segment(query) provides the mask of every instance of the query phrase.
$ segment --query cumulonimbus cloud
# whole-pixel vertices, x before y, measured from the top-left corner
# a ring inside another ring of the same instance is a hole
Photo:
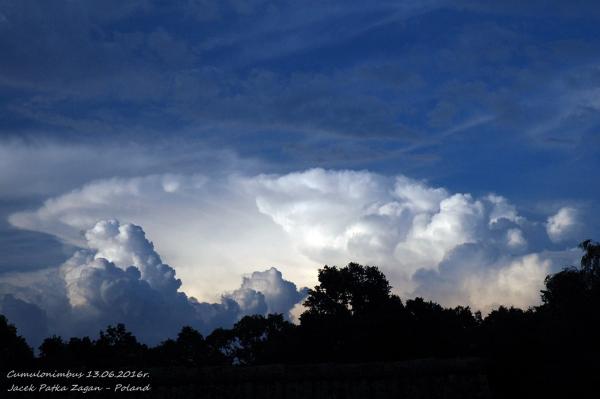
[[[281,313],[288,317],[293,307],[305,297],[306,289],[298,290],[294,284],[284,279],[281,273],[274,268],[244,277],[241,287],[232,292],[223,294],[219,303],[200,302],[178,290],[181,283],[172,267],[164,263],[141,227],[130,223],[122,224],[114,220],[100,220],[84,234],[88,247],[78,251],[59,268],[50,272],[53,276],[51,285],[44,279],[48,276],[31,273],[24,273],[12,279],[28,279],[40,289],[35,293],[7,281],[0,285],[0,312],[7,315],[33,344],[38,344],[42,337],[39,332],[66,335],[94,335],[108,324],[123,322],[144,342],[153,343],[175,335],[183,325],[191,325],[206,333],[217,327],[228,327],[245,315],[254,314]],[[52,306],[56,301],[47,298],[57,295],[62,296],[59,306]]]
[[[54,234],[72,243],[93,246],[113,263],[133,263],[145,275],[145,266],[140,261],[116,252],[109,256],[106,246],[119,243],[120,232],[109,240],[79,233],[93,227],[97,220],[114,217],[144,225],[170,264],[177,264],[184,292],[219,303],[219,298],[209,297],[223,291],[233,292],[230,300],[259,312],[285,310],[299,295],[281,284],[279,288],[289,302],[274,299],[274,291],[264,288],[273,279],[281,279],[276,270],[252,274],[239,289],[231,291],[236,278],[250,270],[276,265],[291,280],[302,286],[314,286],[318,268],[326,264],[343,265],[350,261],[378,265],[389,278],[396,292],[404,296],[423,295],[446,304],[462,304],[485,310],[499,304],[525,306],[537,304],[544,275],[576,261],[580,252],[568,250],[576,241],[558,249],[543,215],[538,219],[525,218],[505,197],[493,194],[477,197],[467,193],[454,193],[402,175],[391,177],[365,171],[311,169],[282,175],[228,176],[216,178],[199,175],[153,175],[135,178],[115,178],[89,183],[81,188],[49,200],[37,210],[13,214],[9,220],[15,226]],[[215,307],[206,305],[204,314],[220,314]],[[153,259],[147,265],[162,265],[162,260]],[[165,285],[173,287],[177,282],[170,280]],[[227,308],[227,302],[218,305]]]

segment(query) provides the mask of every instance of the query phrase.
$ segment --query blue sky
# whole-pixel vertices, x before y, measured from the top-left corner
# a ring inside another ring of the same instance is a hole
[[[517,200],[537,201],[572,197],[588,201],[598,197],[598,188],[588,183],[599,163],[595,148],[598,143],[598,8],[592,4],[500,5],[453,2],[375,2],[365,7],[362,2],[187,2],[180,6],[157,2],[60,2],[51,4],[26,2],[3,2],[0,22],[2,55],[0,96],[2,136],[32,141],[49,140],[89,143],[129,143],[157,147],[180,140],[189,145],[228,148],[245,158],[258,158],[268,170],[279,171],[309,167],[364,168],[388,174],[405,173],[462,191],[499,191]]]
[[[124,202],[83,214],[86,198],[65,195],[90,184],[97,188],[151,175],[178,176],[177,185],[200,173],[213,183],[211,194],[193,192],[206,204],[223,203],[248,214],[253,203],[289,236],[290,245],[311,260],[303,273],[290,274],[308,284],[317,264],[341,260],[306,249],[307,233],[292,216],[282,222],[286,195],[306,196],[307,203],[321,202],[301,189],[310,178],[336,185],[346,178],[342,171],[362,171],[371,177],[359,176],[385,194],[360,202],[361,206],[390,200],[384,192],[395,190],[387,180],[403,175],[431,190],[444,189],[447,195],[469,194],[475,202],[491,194],[504,197],[531,226],[513,219],[529,244],[520,254],[568,250],[582,239],[600,237],[597,173],[600,163],[600,6],[592,2],[377,1],[373,2],[200,1],[172,2],[142,0],[89,2],[0,1],[0,215],[4,220],[0,225],[0,274],[55,268],[85,243],[67,229],[87,230],[92,219],[115,218],[145,226],[168,261],[192,262],[193,255],[181,258],[160,227],[169,222],[126,211]],[[199,252],[238,251],[249,256],[247,270],[239,265],[228,272],[236,282],[240,274],[272,266],[285,257],[262,257],[229,244],[225,238],[197,248]],[[170,206],[154,194],[150,180],[137,181],[156,205],[148,213],[159,214]],[[351,250],[348,243],[344,256],[393,263],[389,257]],[[270,254],[268,226],[254,243]],[[194,291],[193,274],[183,266],[184,288]],[[353,229],[332,224],[320,232],[326,235]],[[234,221],[224,222],[231,236],[253,235],[236,230]],[[265,173],[289,179],[265,183],[258,175]],[[211,261],[216,269],[229,262],[213,255]],[[321,167],[324,174],[295,174]],[[232,286],[224,276],[218,288]],[[44,200],[63,205],[59,212]],[[443,254],[444,262],[453,262],[450,252]],[[171,206],[186,209],[190,201]],[[195,295],[211,295],[199,287]],[[193,230],[200,241],[203,229]],[[407,276],[397,278],[401,287]]]

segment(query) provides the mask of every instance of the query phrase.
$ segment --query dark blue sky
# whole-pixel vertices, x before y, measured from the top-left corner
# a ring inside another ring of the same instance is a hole
[[[230,149],[241,157],[261,160],[264,170],[283,171],[315,166],[372,170],[388,174],[403,173],[462,191],[477,192],[498,191],[518,201],[578,200],[592,201],[599,197],[598,184],[592,184],[598,165],[600,89],[599,7],[592,2],[514,3],[449,2],[336,2],[190,1],[177,6],[169,2],[60,2],[4,1],[0,9],[0,134],[6,139],[132,144],[177,152],[177,142],[211,148]]]

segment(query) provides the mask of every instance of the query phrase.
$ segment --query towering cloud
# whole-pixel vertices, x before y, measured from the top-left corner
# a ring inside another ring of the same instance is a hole
[[[509,305],[525,308],[538,303],[545,276],[562,265],[571,264],[580,253],[575,251],[534,253],[521,255],[508,255],[493,245],[470,243],[459,246],[448,254],[436,270],[420,269],[413,278],[417,284],[415,294],[454,306],[468,304],[477,309],[487,312],[501,305]]]
[[[367,172],[345,171],[313,170],[281,176],[260,176],[247,182],[256,190],[256,206],[291,236],[304,254],[320,263],[344,263],[347,259],[381,266],[399,293],[405,296],[421,295],[448,305],[467,304],[484,311],[501,304],[526,307],[539,302],[539,291],[547,274],[561,267],[575,262],[579,253],[575,251],[548,252],[543,249],[551,244],[544,236],[543,224],[528,220],[518,214],[516,207],[500,196],[491,194],[480,198],[460,193],[452,194],[441,188],[430,187],[424,183],[401,176],[391,179]],[[563,217],[561,226],[567,231],[567,218]],[[527,235],[538,248],[530,248]],[[550,239],[556,239],[549,231]]]
[[[162,293],[168,294],[176,291],[181,285],[181,281],[175,278],[175,270],[162,262],[160,256],[155,252],[153,244],[145,238],[145,234],[141,227],[131,224],[120,225],[116,220],[99,221],[92,229],[87,231],[85,235],[89,248],[95,251],[94,259],[107,259],[123,268],[131,265],[139,269],[140,278],[148,283],[150,287]]]
[[[287,315],[293,307],[304,299],[307,294],[307,289],[298,290],[295,284],[289,281],[284,280],[280,271],[273,267],[263,272],[255,271],[248,277],[244,277],[241,287],[232,293],[233,298],[246,298],[249,293],[259,293],[263,298],[267,313],[281,313]]]
[[[272,269],[247,275],[238,289],[233,289],[240,275],[248,272],[248,265],[264,270],[264,266],[276,264],[287,278],[302,286],[312,286],[316,283],[317,269],[325,264],[343,265],[351,261],[379,266],[390,280],[396,292],[405,297],[422,295],[446,304],[466,304],[485,311],[499,304],[522,306],[535,305],[544,276],[578,260],[579,252],[570,250],[578,241],[569,240],[577,219],[574,209],[565,208],[553,216],[541,215],[526,218],[504,197],[493,194],[478,197],[468,193],[457,193],[403,176],[390,177],[364,171],[311,169],[282,175],[224,176],[211,178],[199,175],[161,175],[101,180],[49,200],[38,210],[13,214],[9,220],[15,226],[50,233],[87,248],[87,253],[71,260],[79,265],[72,271],[65,265],[62,269],[67,280],[73,276],[80,283],[67,290],[70,296],[82,298],[91,304],[93,298],[111,299],[128,290],[140,296],[152,293],[162,303],[183,308],[178,314],[193,314],[192,319],[205,326],[229,323],[244,313],[287,312],[304,296],[293,284],[284,280],[280,271]],[[155,240],[163,258],[146,238],[141,228],[112,221],[112,216],[141,224]],[[177,275],[182,277],[181,290],[213,303],[201,303],[182,296],[179,280],[163,259],[178,266]],[[144,309],[133,299],[127,308],[143,315]],[[213,297],[224,290],[230,294]]]
[[[282,274],[274,268],[245,277],[240,288],[230,293],[223,294],[220,303],[202,303],[177,290],[182,282],[175,277],[175,270],[163,262],[141,227],[131,224],[122,224],[114,220],[100,220],[84,234],[88,248],[78,251],[57,270],[50,270],[58,290],[44,283],[45,275],[25,273],[11,277],[13,280],[28,279],[43,289],[34,293],[7,281],[1,286],[3,295],[0,299],[0,313],[6,314],[33,344],[38,344],[45,334],[52,333],[68,336],[75,335],[94,335],[108,324],[123,322],[145,342],[154,343],[176,334],[183,325],[191,325],[206,333],[217,327],[229,326],[244,315],[251,314],[282,313],[288,318],[291,309],[304,298],[304,290],[297,290],[294,284],[283,279]],[[60,306],[51,306],[57,300],[50,297],[58,292],[64,296]]]

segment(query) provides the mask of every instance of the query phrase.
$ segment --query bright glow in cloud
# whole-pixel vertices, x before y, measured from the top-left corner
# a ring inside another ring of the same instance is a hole
[[[175,292],[181,285],[181,281],[175,278],[175,270],[162,262],[160,256],[155,252],[153,244],[145,238],[145,234],[141,227],[130,224],[121,225],[115,220],[104,220],[99,222],[91,229],[87,231],[85,235],[89,248],[96,251],[93,259],[105,259],[123,268],[134,265],[141,273],[140,278],[144,280],[155,290],[168,293]]]
[[[528,244],[523,236],[523,231],[517,228],[513,228],[508,230],[506,235],[507,237],[507,244],[509,247],[516,248],[522,247]]]
[[[553,242],[560,242],[572,237],[575,232],[577,231],[579,223],[579,216],[576,209],[571,207],[563,207],[554,215],[548,218],[546,226],[546,230],[549,237]]]
[[[443,302],[450,306],[469,304],[474,308],[487,312],[501,305],[510,305],[525,308],[539,303],[540,294],[546,275],[566,265],[571,264],[581,255],[579,251],[551,252],[532,253],[523,255],[509,256],[492,245],[466,244],[456,248],[446,257],[437,270],[427,270],[423,269],[416,273],[415,279],[417,283],[416,294],[424,297]]]
[[[0,312],[5,313],[34,345],[38,345],[43,333],[59,334],[64,336],[81,335],[94,335],[109,324],[124,322],[142,341],[154,344],[168,337],[172,337],[185,325],[190,325],[206,333],[217,327],[228,327],[245,315],[254,314],[281,313],[290,318],[290,312],[305,296],[305,289],[298,290],[294,284],[284,279],[281,273],[274,268],[261,272],[255,272],[249,277],[244,278],[240,288],[230,293],[223,294],[220,303],[202,303],[177,290],[181,283],[175,276],[175,270],[163,262],[140,226],[129,224],[121,224],[115,220],[101,220],[86,232],[87,248],[78,251],[57,270],[51,271],[52,278],[47,281],[47,276],[39,273],[26,273],[16,274],[7,279],[0,279]],[[32,282],[38,291],[26,290],[22,285],[14,284],[15,280]]]
[[[90,228],[100,219],[115,217],[141,224],[152,237],[166,260],[177,265],[183,291],[206,300],[219,301],[218,292],[230,291],[236,302],[261,312],[289,307],[273,300],[265,284],[280,275],[272,270],[246,277],[241,288],[232,291],[238,277],[254,269],[275,266],[298,285],[311,286],[316,283],[317,269],[325,264],[343,265],[351,261],[379,266],[388,277],[397,293],[407,297],[420,293],[443,303],[459,303],[485,309],[497,303],[522,306],[537,303],[543,275],[566,265],[551,260],[546,249],[553,244],[545,237],[544,224],[528,220],[505,198],[494,194],[476,198],[467,193],[453,193],[404,176],[388,177],[365,171],[311,169],[284,175],[230,176],[212,179],[199,175],[153,175],[144,177],[101,180],[49,200],[39,210],[13,214],[10,219],[12,225],[55,234],[71,242],[88,245],[118,266],[132,264],[139,268],[143,278],[164,263],[150,244],[137,244],[121,226],[117,232],[110,224],[94,228],[83,238],[79,232]],[[448,278],[449,272],[456,292],[443,289],[432,291],[430,287],[441,287],[438,280]],[[564,217],[554,216],[549,225],[565,226]],[[462,273],[470,262],[478,265],[471,274]],[[171,268],[157,274],[169,275]],[[135,254],[141,249],[146,258]],[[177,285],[172,278],[167,285]],[[247,289],[262,292],[257,295]]]
[[[279,313],[288,314],[292,308],[306,297],[307,293],[307,289],[303,289],[298,291],[296,285],[291,282],[284,280],[280,271],[273,267],[263,272],[256,271],[249,276],[243,278],[241,287],[232,294],[236,298],[243,296],[248,292],[258,292],[263,295],[266,308],[262,313]]]
[[[211,180],[201,175],[172,175],[168,174],[131,178],[112,178],[91,183],[61,196],[50,199],[37,211],[14,214],[9,219],[15,225],[56,235],[71,243],[84,247],[89,245],[81,232],[90,229],[98,220],[115,218],[133,222],[143,226],[145,231],[152,237],[166,263],[177,265],[178,273],[183,282],[182,289],[190,295],[210,301],[218,301],[220,292],[231,290],[237,285],[239,276],[260,268],[276,266],[289,278],[305,285],[311,280],[299,272],[299,263],[305,258],[292,249],[287,237],[265,216],[257,212],[253,198],[247,197],[240,185],[233,177],[222,180]],[[260,250],[266,242],[271,244],[271,250],[262,254]]]

